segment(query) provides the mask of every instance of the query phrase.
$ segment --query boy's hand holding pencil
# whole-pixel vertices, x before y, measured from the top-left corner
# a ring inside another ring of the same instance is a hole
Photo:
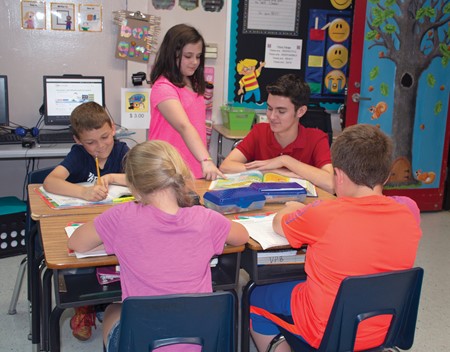
[[[98,157],[96,155],[95,160],[96,168],[97,180],[95,185],[90,187],[85,187],[82,198],[89,201],[100,201],[105,199],[108,195],[108,186],[102,181],[104,181],[101,177]]]

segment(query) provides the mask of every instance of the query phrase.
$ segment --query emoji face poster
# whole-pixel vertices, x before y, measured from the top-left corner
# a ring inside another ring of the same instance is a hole
[[[344,99],[348,73],[349,53],[351,26],[351,11],[345,11],[325,10],[311,9],[309,14],[308,34],[306,48],[306,56],[305,79],[310,86],[311,90],[311,97],[322,98],[339,101]]]

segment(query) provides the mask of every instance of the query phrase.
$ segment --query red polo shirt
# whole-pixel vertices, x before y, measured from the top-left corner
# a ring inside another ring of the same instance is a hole
[[[255,125],[242,142],[236,148],[241,151],[249,162],[257,160],[268,160],[283,155],[288,155],[300,161],[315,167],[320,168],[327,164],[331,164],[331,160],[328,137],[326,133],[318,129],[312,128],[306,128],[300,124],[298,126],[298,136],[296,140],[284,148],[279,144],[270,128],[270,123],[260,123]]]

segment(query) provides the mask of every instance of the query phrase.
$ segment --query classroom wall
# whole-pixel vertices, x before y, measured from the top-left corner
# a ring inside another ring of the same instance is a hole
[[[1,0],[0,23],[0,74],[8,75],[9,91],[10,119],[15,124],[32,127],[38,122],[39,116],[38,110],[43,100],[42,75],[76,74],[105,76],[106,86],[106,102],[109,110],[116,122],[120,122],[120,88],[130,86],[131,74],[140,71],[150,72],[149,65],[127,61],[115,58],[115,47],[119,27],[113,23],[113,11],[126,9],[127,4],[129,10],[153,14],[161,17],[161,32],[159,43],[168,28],[177,23],[189,23],[198,28],[208,43],[217,43],[219,52],[218,59],[207,59],[207,66],[215,66],[214,119],[220,121],[220,117],[217,113],[219,106],[223,103],[226,30],[226,7],[219,13],[205,12],[201,7],[190,11],[181,10],[176,3],[174,10],[155,10],[151,1],[133,0],[73,1],[77,7],[79,3],[101,3],[103,8],[103,31],[98,33],[89,33],[76,31],[30,30],[21,29],[21,11],[20,2],[15,0]],[[25,159],[9,160],[0,159],[1,163],[0,182],[0,196],[13,195],[22,198],[24,181],[26,174],[26,163]],[[36,168],[57,164],[62,159],[46,159],[38,161]],[[146,130],[141,130],[133,137],[138,143],[146,140]],[[215,157],[216,136],[213,136],[211,154]]]

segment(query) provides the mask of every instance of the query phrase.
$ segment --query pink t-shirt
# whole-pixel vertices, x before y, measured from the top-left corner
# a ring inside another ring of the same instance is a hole
[[[206,146],[206,108],[203,96],[191,91],[186,88],[180,88],[171,83],[167,78],[161,75],[152,87],[150,99],[151,113],[151,119],[148,140],[163,140],[168,142],[172,145],[177,148],[184,160],[190,168],[196,178],[202,178],[202,172],[201,164],[194,156],[188,148],[181,136],[167,121],[158,109],[158,104],[167,100],[172,99],[178,100],[183,107],[191,123],[197,131],[205,146]]]
[[[182,208],[174,215],[168,214],[150,205],[145,206],[134,202],[130,202],[114,206],[97,217],[94,221],[95,228],[103,242],[107,253],[116,255],[120,264],[121,277],[122,297],[156,295],[212,292],[212,284],[210,262],[212,257],[223,252],[225,242],[231,226],[229,220],[219,213],[201,206],[197,206]]]

